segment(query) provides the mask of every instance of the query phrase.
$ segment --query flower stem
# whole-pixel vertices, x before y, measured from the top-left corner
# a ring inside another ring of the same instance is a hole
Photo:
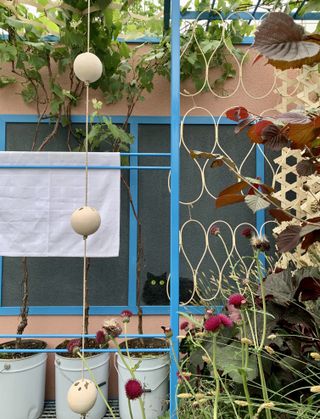
[[[216,389],[215,390],[214,406],[213,419],[218,419],[218,406],[220,391],[220,378],[216,365],[216,336],[214,333],[213,337],[212,354],[212,360],[213,372],[215,380]]]
[[[133,369],[127,362],[121,351],[121,349],[119,345],[115,339],[113,338],[111,338],[113,342],[117,349],[119,356],[126,368],[129,372],[132,378],[132,379],[136,379]],[[141,409],[142,417],[144,419],[146,419],[144,403],[141,397],[139,397],[139,404]],[[130,360],[130,355],[128,349],[127,347],[127,349],[129,356],[128,356]]]
[[[259,252],[256,252],[255,256],[257,265],[258,273],[260,284],[261,295],[262,305],[263,319],[262,334],[260,344],[257,349],[257,356],[258,366],[261,384],[263,398],[265,403],[269,402],[268,392],[263,368],[262,358],[261,354],[263,349],[266,337],[267,327],[267,318],[265,292],[265,285],[263,279],[263,274],[261,268],[259,257]],[[272,419],[270,410],[266,408],[266,419]]]
[[[116,417],[112,409],[104,395],[95,379],[94,375],[91,370],[88,363],[87,362],[86,358],[82,355],[80,351],[79,350],[78,354],[86,368],[89,374],[91,379],[95,385],[97,389],[98,392],[113,418],[116,419]]]
[[[253,417],[253,413],[252,404],[249,391],[248,388],[247,377],[247,373],[249,357],[248,345],[249,344],[245,343],[241,345],[242,357],[242,366],[243,370],[241,374],[243,387],[247,403],[248,403],[248,410],[250,419],[254,418]],[[243,322],[242,335],[243,337],[247,337],[246,328],[243,314],[242,316]]]
[[[131,405],[131,401],[132,400],[128,399],[128,405],[130,417],[132,419],[134,419]]]

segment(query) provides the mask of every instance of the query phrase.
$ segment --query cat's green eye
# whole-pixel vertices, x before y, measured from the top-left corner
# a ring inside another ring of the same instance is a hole
[[[165,282],[164,280],[160,280],[159,284],[162,286],[166,283]]]
[[[156,285],[156,280],[152,280],[151,283],[151,285]]]

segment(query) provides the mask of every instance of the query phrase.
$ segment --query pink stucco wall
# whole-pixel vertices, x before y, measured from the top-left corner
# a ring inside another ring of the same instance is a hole
[[[246,61],[243,70],[243,79],[247,92],[241,87],[230,98],[215,98],[209,91],[193,98],[181,97],[181,115],[184,115],[192,106],[205,107],[214,115],[221,115],[227,108],[238,105],[244,106],[256,113],[260,113],[273,108],[277,102],[277,96],[273,91],[273,69],[261,60],[252,66],[253,53],[251,59]],[[29,324],[25,333],[81,333],[81,318],[77,316],[30,316]],[[145,101],[137,104],[133,115],[164,116],[170,115],[170,87],[169,83],[158,77],[155,81],[154,89],[151,94],[145,94]],[[36,114],[35,105],[25,105],[19,95],[19,84],[0,90],[0,114]],[[169,318],[164,316],[145,316],[144,329],[145,333],[161,333],[160,326],[169,324]],[[16,316],[0,317],[0,327],[1,333],[15,333],[18,320]],[[54,398],[54,383],[53,356],[49,356],[48,365],[47,388],[46,396],[49,400]],[[126,106],[123,101],[114,105],[104,107],[103,112],[108,115],[122,115],[126,113]],[[117,378],[111,361],[110,388],[110,397],[116,396]],[[98,316],[92,316],[90,326],[90,334],[94,332],[101,327],[104,317]],[[237,79],[226,84],[225,88],[229,95],[239,81]],[[82,100],[74,111],[75,114],[84,114],[84,101]],[[129,328],[129,333],[136,333],[136,322],[134,318]],[[198,109],[190,113],[190,115],[208,115],[203,111]],[[184,83],[182,88],[192,92],[192,86],[188,83]],[[101,98],[96,91],[91,91],[91,98]],[[49,346],[53,347],[57,344],[58,340],[50,340]],[[210,77],[214,78],[217,73],[211,72]],[[258,100],[252,97],[266,97]]]

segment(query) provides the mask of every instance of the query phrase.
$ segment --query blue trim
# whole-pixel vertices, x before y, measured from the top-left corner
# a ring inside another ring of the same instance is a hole
[[[215,15],[210,12],[187,11],[181,14],[181,19],[186,20],[197,20],[195,19],[202,20],[220,20],[220,15]],[[220,14],[223,19],[232,20],[252,20],[252,17],[249,15],[250,11],[246,12],[235,12],[229,15]],[[320,20],[320,13],[316,12],[311,12],[305,14],[301,16],[296,20]],[[260,19],[267,14],[265,12],[255,12],[255,19]],[[295,13],[291,13],[290,16],[295,17]]]
[[[82,306],[31,306],[29,309],[29,316],[35,315],[57,316],[82,315]],[[95,316],[120,315],[123,310],[129,309],[135,314],[137,314],[137,307],[121,306],[90,306],[90,315]],[[143,314],[146,315],[170,315],[170,306],[142,306]],[[0,307],[0,316],[18,316],[20,313],[20,307]],[[194,314],[204,314],[204,307],[188,306],[179,306],[179,312],[184,312]]]
[[[129,118],[129,123],[135,123],[139,125],[148,124],[170,124],[170,116],[134,116]],[[0,122],[9,123],[36,123],[38,120],[36,115],[20,114],[0,114]],[[208,116],[187,116],[184,121],[185,124],[189,124],[200,125],[205,124],[212,125],[212,118]],[[237,125],[237,122],[231,120],[225,117],[221,117],[219,121],[219,125]],[[72,117],[72,123],[85,123],[85,116],[81,115],[77,115]],[[114,123],[121,123],[124,121],[124,117],[116,115],[111,115],[110,117]],[[41,123],[51,123],[51,120],[45,120]],[[219,116],[215,118],[218,120]]]
[[[73,333],[69,334],[23,334],[22,338],[24,339],[28,339],[47,338],[45,339],[52,338],[67,339],[82,338],[83,334],[76,334]],[[126,338],[165,338],[165,334],[142,334],[144,335],[136,334],[121,334],[120,336],[119,334],[119,339]],[[21,339],[21,334],[0,334],[0,339],[6,338],[15,339],[15,338],[20,337]],[[83,336],[86,338],[94,338],[97,336],[94,334],[87,334]]]
[[[137,285],[136,281],[137,245],[138,230],[137,226],[137,222],[130,204],[129,233],[129,273],[128,296],[128,305],[130,310],[132,311],[136,309]],[[130,170],[130,189],[132,201],[137,214],[138,214],[138,170]],[[138,153],[139,148],[138,145],[138,127],[137,123],[130,123],[130,133],[134,136],[135,142],[131,145],[130,150],[134,153]],[[138,156],[134,156],[130,158],[130,165],[138,166]]]
[[[178,368],[174,360],[179,358],[179,342],[177,337],[179,334],[179,239],[179,228],[180,224],[179,209],[179,198],[180,156],[180,150],[179,146],[180,134],[180,0],[173,0],[171,12],[171,80],[170,91],[171,105],[170,130],[171,152],[171,189],[170,212],[170,271],[171,275],[170,288],[170,295],[171,299],[170,304],[170,324],[173,334],[172,338],[170,378],[170,419],[177,419],[177,402],[176,391],[178,383],[178,378],[177,376]]]

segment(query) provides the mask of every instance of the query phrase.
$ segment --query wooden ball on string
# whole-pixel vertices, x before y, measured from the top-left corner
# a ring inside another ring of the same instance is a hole
[[[96,209],[88,206],[84,206],[74,211],[71,217],[71,225],[75,232],[85,237],[86,237],[96,232],[100,226],[101,220],[99,213]]]
[[[102,63],[98,57],[94,54],[89,52],[85,52],[78,55],[75,59],[73,64],[73,68],[77,78],[84,82],[91,83],[95,82],[101,77],[103,69]]]
[[[74,412],[83,415],[87,413],[94,405],[96,401],[97,397],[97,390],[95,384],[91,380],[85,379],[79,379],[72,384],[68,391],[67,399],[70,409]]]

